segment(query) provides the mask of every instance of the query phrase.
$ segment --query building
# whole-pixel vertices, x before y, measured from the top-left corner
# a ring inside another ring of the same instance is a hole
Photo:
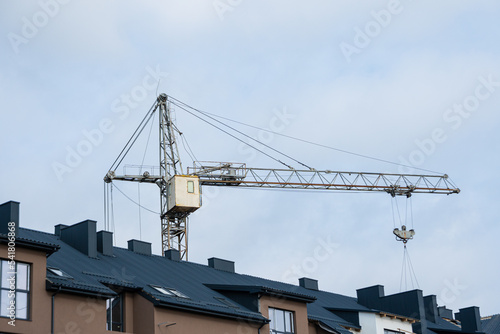
[[[454,318],[452,311],[437,305],[435,296],[423,296],[421,289],[385,296],[383,286],[374,286],[357,290],[357,297],[351,297],[320,290],[316,279],[301,278],[297,286],[237,273],[233,262],[217,258],[210,258],[207,265],[181,261],[178,251],[171,250],[160,256],[151,254],[151,243],[129,239],[127,249],[113,246],[111,232],[96,230],[96,221],[88,220],[72,225],[56,225],[53,234],[19,227],[19,203],[11,201],[0,205],[1,308],[0,333],[109,333],[113,332],[162,334],[167,333],[274,333],[278,334],[296,333],[313,334],[336,333],[344,334],[359,333],[387,334],[400,333],[439,334],[456,333],[500,333],[498,315],[481,321],[478,307],[462,309]]]

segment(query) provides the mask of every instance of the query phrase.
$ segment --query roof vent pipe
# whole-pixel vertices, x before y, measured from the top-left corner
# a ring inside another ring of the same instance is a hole
[[[97,257],[97,248],[96,225],[96,221],[90,220],[86,220],[79,223],[59,229],[60,235],[60,239],[74,248],[87,255],[90,257],[95,258]],[[57,226],[56,229],[57,232]]]
[[[219,270],[228,272],[233,273],[235,273],[235,263],[232,261],[230,261],[213,257],[208,259],[208,263],[209,267]]]
[[[164,252],[165,259],[166,258],[173,261],[180,261],[180,254],[179,250],[175,249],[169,249]]]
[[[55,226],[54,230],[54,234],[59,237],[61,237],[61,231],[65,228],[69,226],[63,224],[59,224]]]
[[[134,239],[128,241],[128,250],[132,251],[139,254],[150,256],[152,255],[151,247],[151,243],[138,240]]]
[[[10,201],[0,205],[0,233],[6,235],[10,232],[14,232],[15,237],[17,237],[19,226],[19,210],[20,202]]]
[[[97,234],[97,250],[104,255],[109,256],[113,256],[113,236],[112,232],[106,231],[102,230],[104,231],[99,231]]]
[[[384,290],[384,286],[380,285],[373,286],[356,290],[357,292],[357,297],[358,303],[369,308],[380,309],[381,303],[380,299],[385,296]]]
[[[299,285],[304,288],[306,289],[318,291],[319,290],[318,285],[318,281],[314,279],[303,277],[304,278],[299,278]]]
[[[425,318],[430,321],[436,323],[438,322],[439,312],[438,314],[437,300],[435,295],[430,295],[424,297]]]
[[[459,310],[459,321],[461,322],[462,332],[472,333],[473,332],[477,332],[481,330],[481,323],[479,307],[470,307]]]
[[[449,309],[448,309],[444,306],[439,306],[438,309],[439,317],[445,318],[453,320],[453,311]]]

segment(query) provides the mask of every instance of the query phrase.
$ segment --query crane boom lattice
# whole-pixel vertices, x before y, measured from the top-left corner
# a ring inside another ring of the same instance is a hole
[[[302,170],[292,169],[252,168],[243,163],[219,162],[195,162],[184,174],[174,132],[178,131],[172,121],[170,103],[166,94],[161,94],[143,121],[104,178],[107,183],[117,180],[157,184],[160,189],[160,215],[163,252],[172,249],[178,250],[181,258],[187,260],[188,255],[187,228],[189,214],[201,207],[201,186],[226,186],[244,188],[264,188],[327,191],[385,192],[393,196],[410,196],[414,193],[441,194],[452,194],[461,192],[449,179],[447,175],[426,175],[362,172],[349,172],[325,170]],[[117,175],[115,171],[141,132],[145,125],[156,111],[159,111],[159,174],[154,176],[150,173]]]
[[[183,174],[181,161],[176,141],[169,103],[166,94],[161,94],[157,100],[160,112],[159,111],[160,157],[160,182],[158,184],[160,188],[160,205],[161,209],[160,213],[161,223],[162,247],[162,252],[173,248],[179,250],[181,258],[188,259],[187,216],[185,215],[173,214],[169,212],[169,180],[175,175]]]
[[[447,194],[458,193],[459,189],[453,186],[446,175],[426,175],[359,172],[347,172],[326,170],[322,171],[314,170],[279,169],[257,168],[249,168],[244,164],[240,164],[216,162],[205,162],[188,168],[188,174],[199,176],[201,185],[224,186],[232,186],[290,189],[332,190],[345,191],[380,191],[389,193],[393,195],[409,195],[413,193],[426,193]]]

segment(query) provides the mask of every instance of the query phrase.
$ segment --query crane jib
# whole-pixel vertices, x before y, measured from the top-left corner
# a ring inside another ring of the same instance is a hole
[[[304,190],[357,191],[374,191],[387,192],[393,195],[406,195],[413,193],[458,194],[460,189],[450,186],[445,177],[432,176],[428,176],[417,183],[412,183],[407,180],[407,176],[401,174],[398,180],[406,180],[405,183],[390,182],[384,179],[385,184],[381,184],[381,176],[370,182],[366,179],[359,177],[355,177],[354,181],[350,181],[343,177],[336,177],[341,182],[293,182],[289,178],[281,177],[282,181],[278,181],[276,175],[272,181],[269,177],[258,177],[249,173],[245,176],[223,175],[203,175],[189,174],[193,176],[199,177],[200,185],[205,186],[232,186],[262,188],[270,188]],[[156,183],[164,178],[157,175],[126,175],[120,176],[109,173],[106,178],[109,181],[114,180],[130,181],[144,183]],[[427,178],[436,178],[439,180],[433,184]],[[364,182],[359,184],[355,182]]]
[[[405,186],[404,187],[398,186],[372,185],[358,185],[336,184],[312,183],[286,182],[263,182],[255,181],[233,180],[222,180],[206,179],[200,178],[200,184],[210,186],[230,186],[253,187],[271,188],[292,189],[296,189],[333,190],[343,190],[376,191],[390,192],[394,190],[406,194],[407,192],[418,193],[454,194],[460,192],[460,189],[456,188],[417,187]]]

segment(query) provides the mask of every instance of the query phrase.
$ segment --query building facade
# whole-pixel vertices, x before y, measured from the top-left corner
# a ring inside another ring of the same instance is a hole
[[[234,262],[211,257],[206,265],[182,261],[177,251],[171,250],[160,256],[152,255],[150,243],[130,239],[126,248],[114,247],[111,232],[96,230],[96,221],[88,220],[72,225],[56,225],[52,234],[23,228],[19,226],[19,203],[11,201],[0,205],[1,310],[0,333],[84,333],[109,334],[115,332],[144,334],[185,333],[227,334],[231,333],[310,334],[335,333],[339,334],[366,333],[374,334],[417,333],[421,334],[472,333],[498,333],[496,317],[481,321],[478,307],[463,309],[454,318],[451,311],[437,305],[435,296],[423,296],[421,289],[385,296],[383,286],[374,286],[357,290],[357,297],[351,297],[320,290],[316,280],[303,277],[294,285],[236,273]]]

